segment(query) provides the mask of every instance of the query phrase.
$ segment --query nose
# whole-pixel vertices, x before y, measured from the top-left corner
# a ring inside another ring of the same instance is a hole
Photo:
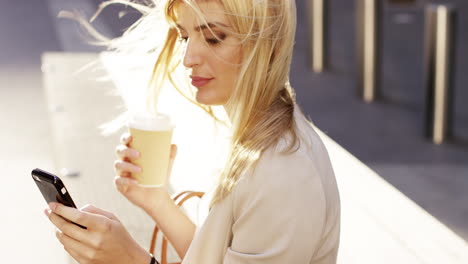
[[[189,38],[186,44],[184,57],[183,61],[183,65],[188,68],[192,68],[198,65],[200,65],[202,60],[201,53],[200,45],[197,45],[196,42],[192,41]]]

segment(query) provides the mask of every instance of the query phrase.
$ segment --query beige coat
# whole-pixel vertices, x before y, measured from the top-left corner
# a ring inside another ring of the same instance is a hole
[[[208,206],[213,192],[208,192],[203,198],[199,207],[204,222],[198,226],[193,240],[184,259],[183,264],[244,264],[251,263],[259,264],[290,263],[336,264],[340,232],[340,200],[335,178],[327,152],[320,138],[296,106],[295,117],[298,127],[303,139],[299,151],[289,155],[283,155],[278,152],[287,145],[288,137],[283,138],[276,148],[271,148],[265,151],[254,170],[244,175],[230,195],[209,210]]]

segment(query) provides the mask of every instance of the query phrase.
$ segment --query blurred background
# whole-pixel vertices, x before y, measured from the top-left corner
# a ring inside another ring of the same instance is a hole
[[[291,73],[291,83],[297,93],[297,101],[319,129],[357,158],[400,195],[406,197],[447,229],[447,235],[456,237],[465,250],[468,236],[468,84],[468,2],[464,0],[431,1],[427,0],[329,0],[319,1],[296,1],[298,9],[298,22],[295,51]],[[33,168],[39,167],[61,175],[78,205],[92,203],[119,213],[140,242],[147,246],[153,222],[119,196],[112,186],[113,150],[123,129],[109,137],[102,137],[97,127],[122,113],[122,101],[111,93],[119,85],[143,85],[148,76],[147,72],[120,73],[127,81],[104,78],[109,71],[119,71],[114,67],[125,60],[98,54],[105,49],[86,44],[84,31],[74,21],[56,18],[60,10],[76,10],[89,19],[102,1],[92,0],[1,0],[0,17],[0,105],[1,137],[0,166],[3,170],[0,198],[4,211],[0,221],[4,231],[0,238],[2,258],[17,263],[66,263],[68,258],[55,238],[52,226],[42,213],[46,205],[29,175]],[[193,171],[200,175],[214,175],[217,169],[212,167],[213,160],[220,160],[215,151],[223,148],[225,144],[212,139],[216,133],[202,135],[200,124],[209,124],[209,120],[191,106],[178,101],[170,101],[191,114],[175,117],[181,120],[175,140],[182,147],[178,166],[173,176],[174,191],[191,188],[203,189],[209,186],[210,176],[203,181],[187,179],[186,171]],[[105,9],[93,24],[103,35],[116,38],[139,17],[139,13],[128,7],[116,5]],[[447,80],[443,86],[447,96],[442,114],[448,121],[442,126],[445,133],[442,140],[434,139],[435,107],[437,70],[436,57],[444,53],[448,61],[443,64]],[[430,24],[430,4],[442,4],[449,11],[445,49],[431,57],[431,51],[436,49],[429,35],[441,36],[434,24]],[[348,193],[370,200],[376,199],[365,177],[353,175],[353,184],[370,192]],[[370,87],[376,96],[370,99],[363,97],[366,78],[374,78]],[[151,67],[151,58],[130,60],[142,67]],[[207,148],[197,159],[193,159],[194,149]],[[404,218],[409,216],[395,208],[394,218]],[[460,252],[448,248],[446,254],[458,257]],[[433,242],[443,248],[444,240],[437,237]],[[423,261],[409,260],[395,263],[433,263]],[[368,62],[374,72],[364,74]],[[198,142],[193,142],[193,135],[200,135]],[[404,240],[399,242],[402,248],[408,247]],[[165,97],[172,98],[173,94],[167,90]],[[373,207],[378,213],[387,209]],[[176,111],[169,106],[167,111]],[[344,263],[366,263],[361,261]]]

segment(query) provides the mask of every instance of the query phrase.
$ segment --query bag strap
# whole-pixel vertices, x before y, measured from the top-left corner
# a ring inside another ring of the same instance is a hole
[[[204,194],[204,192],[187,191],[183,191],[172,198],[172,199],[179,207],[183,205],[184,202],[193,197],[197,197],[202,198]],[[161,256],[161,264],[167,264],[167,252],[168,242],[167,238],[163,235],[162,243]],[[149,252],[154,255],[156,244],[157,235],[158,235],[160,229],[156,224],[152,235],[152,237]],[[172,263],[175,264],[179,264],[177,263]]]

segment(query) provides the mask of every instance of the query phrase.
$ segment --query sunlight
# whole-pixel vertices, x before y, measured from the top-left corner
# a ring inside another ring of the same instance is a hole
[[[160,112],[170,115],[176,127],[174,131],[173,141],[178,147],[178,152],[170,180],[172,189],[175,193],[185,190],[198,190],[205,191],[212,187],[223,165],[228,146],[229,132],[227,128],[221,125],[216,126],[212,118],[201,109],[183,98],[174,88],[166,86],[161,91],[158,108]],[[107,52],[100,55],[101,61],[120,94],[126,107],[144,102],[144,92],[154,61],[153,56],[123,56]],[[214,110],[222,120],[226,120],[225,110],[218,106]]]

